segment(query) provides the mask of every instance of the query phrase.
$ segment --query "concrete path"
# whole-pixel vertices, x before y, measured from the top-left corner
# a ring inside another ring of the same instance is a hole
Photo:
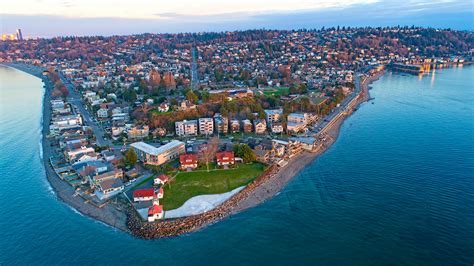
[[[188,216],[200,214],[211,210],[218,206],[225,201],[246,187],[242,186],[226,193],[209,195],[203,195],[194,197],[186,201],[182,206],[177,209],[171,210],[165,212],[165,218],[175,218]]]

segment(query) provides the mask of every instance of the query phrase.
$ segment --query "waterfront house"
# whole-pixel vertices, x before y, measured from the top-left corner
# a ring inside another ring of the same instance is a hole
[[[180,168],[184,170],[187,169],[194,169],[198,167],[198,158],[196,154],[181,154],[180,157]]]
[[[90,147],[82,146],[79,148],[70,150],[66,150],[65,153],[66,159],[71,162],[73,161],[77,161],[77,159],[75,159],[80,157],[80,156],[89,154],[90,156],[95,155],[95,151],[94,148]]]
[[[304,123],[298,122],[287,122],[287,132],[291,134],[292,133],[298,133],[306,131],[306,125]]]
[[[104,180],[98,183],[99,190],[106,196],[114,192],[122,191],[124,189],[124,185],[122,179],[118,178],[114,178],[112,179]]]
[[[159,147],[155,147],[151,145],[147,144],[143,142],[136,142],[129,145],[134,149],[137,154],[139,160],[146,164],[157,165],[161,165],[176,158],[181,154],[185,153],[185,144],[180,141],[174,140]]]
[[[154,178],[154,185],[163,185],[167,182],[168,182],[170,177],[168,175],[164,174],[160,174],[160,175]]]
[[[233,151],[225,151],[221,152],[218,152],[216,155],[217,165],[220,166],[232,165],[235,164],[235,160],[234,153]]]
[[[156,204],[154,203],[148,210],[148,222],[153,222],[156,220],[162,219],[163,217],[163,207],[157,203]]]
[[[133,198],[134,202],[146,201],[150,201],[154,199],[156,196],[155,192],[153,188],[148,188],[150,189],[140,189],[133,191]]]

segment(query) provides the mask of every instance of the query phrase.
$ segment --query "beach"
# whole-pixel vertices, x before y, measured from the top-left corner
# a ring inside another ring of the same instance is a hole
[[[80,213],[86,216],[123,231],[128,231],[126,224],[126,216],[124,212],[109,204],[108,204],[101,208],[99,208],[86,202],[80,197],[75,195],[74,188],[59,178],[52,167],[48,159],[55,154],[54,148],[51,146],[51,142],[48,138],[51,115],[51,92],[53,84],[51,84],[47,77],[42,75],[43,68],[27,65],[10,63],[5,65],[27,73],[39,78],[43,81],[45,90],[43,98],[42,139],[43,156],[42,157],[43,163],[48,181],[56,195],[59,199]]]
[[[330,147],[338,137],[340,127],[347,116],[351,114],[362,102],[367,101],[369,97],[368,86],[371,82],[378,78],[382,73],[369,77],[361,83],[361,92],[354,97],[355,104],[351,106],[350,110],[345,112],[345,115],[339,116],[325,128],[325,139],[316,152],[304,152],[294,157],[284,167],[271,166],[245,188],[217,207],[205,213],[192,216],[166,220],[156,223],[150,223],[144,222],[130,205],[120,200],[116,202],[107,204],[100,208],[86,202],[80,197],[76,195],[74,189],[68,184],[60,179],[50,164],[49,159],[55,152],[48,137],[49,125],[51,117],[50,96],[52,85],[48,79],[42,75],[43,69],[38,67],[21,64],[6,64],[6,65],[28,73],[42,79],[45,86],[45,92],[43,100],[42,138],[43,154],[43,162],[48,180],[58,198],[82,214],[125,232],[129,232],[139,238],[149,239],[167,237],[172,237],[198,230],[227,217],[258,205],[270,199],[283,189],[298,173]]]

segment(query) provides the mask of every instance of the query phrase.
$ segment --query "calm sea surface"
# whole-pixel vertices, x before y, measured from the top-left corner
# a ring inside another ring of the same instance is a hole
[[[58,200],[48,184],[40,158],[41,116],[43,88],[39,79],[15,70],[0,67],[0,265],[25,264],[142,264],[149,263],[163,265],[182,264],[203,265],[226,264],[306,264],[333,265],[386,264],[472,265],[474,261],[474,67],[446,69],[422,78],[410,75],[387,74],[374,84],[371,94],[376,100],[364,104],[343,125],[340,137],[327,153],[307,167],[275,198],[259,206],[211,226],[199,232],[171,239],[147,241],[137,239],[81,215]]]

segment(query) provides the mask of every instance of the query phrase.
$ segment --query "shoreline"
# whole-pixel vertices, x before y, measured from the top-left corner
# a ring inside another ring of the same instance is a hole
[[[54,151],[48,136],[51,117],[51,111],[50,94],[53,86],[47,77],[42,75],[44,68],[29,65],[10,63],[2,63],[1,65],[18,70],[36,77],[42,80],[44,91],[42,106],[42,116],[41,120],[42,126],[41,132],[42,156],[40,158],[43,162],[46,178],[56,197],[61,201],[66,204],[74,210],[87,217],[104,224],[128,233],[129,231],[125,224],[126,218],[125,214],[110,205],[100,208],[94,206],[85,202],[82,198],[74,195],[75,191],[71,186],[64,181],[60,179],[50,164],[49,159],[54,153]]]
[[[133,210],[128,210],[128,214],[129,218],[127,222],[129,228],[133,235],[145,239],[153,239],[178,236],[200,230],[210,225],[225,219],[230,216],[256,206],[272,198],[276,195],[299,173],[312,162],[327,151],[337,139],[342,125],[346,118],[350,116],[360,104],[369,100],[369,85],[386,72],[382,71],[370,76],[360,84],[362,90],[353,99],[355,102],[344,115],[338,117],[329,127],[326,132],[329,141],[324,142],[316,152],[304,152],[292,158],[286,166],[279,168],[273,164],[251,183],[241,191],[214,209],[202,214],[170,220],[165,220],[158,223],[149,223],[143,222]]]
[[[245,210],[256,206],[274,197],[301,171],[330,148],[337,139],[341,126],[347,117],[351,115],[359,105],[369,99],[369,85],[380,77],[385,71],[370,76],[360,84],[362,90],[353,98],[355,102],[344,115],[338,117],[329,127],[326,132],[328,140],[322,143],[319,149],[315,152],[304,152],[292,158],[286,166],[279,168],[273,164],[242,190],[215,208],[205,213],[186,217],[164,220],[157,223],[151,223],[143,222],[133,208],[127,204],[107,204],[101,208],[89,204],[80,197],[76,196],[73,187],[61,180],[49,163],[49,159],[55,152],[48,137],[49,125],[51,119],[50,96],[52,85],[48,78],[42,75],[44,68],[18,63],[2,63],[2,65],[30,74],[41,79],[44,85],[42,124],[42,137],[43,161],[46,177],[55,194],[59,199],[79,213],[104,224],[131,234],[136,237],[146,239],[153,239],[167,237],[173,237],[200,230],[212,224]]]

